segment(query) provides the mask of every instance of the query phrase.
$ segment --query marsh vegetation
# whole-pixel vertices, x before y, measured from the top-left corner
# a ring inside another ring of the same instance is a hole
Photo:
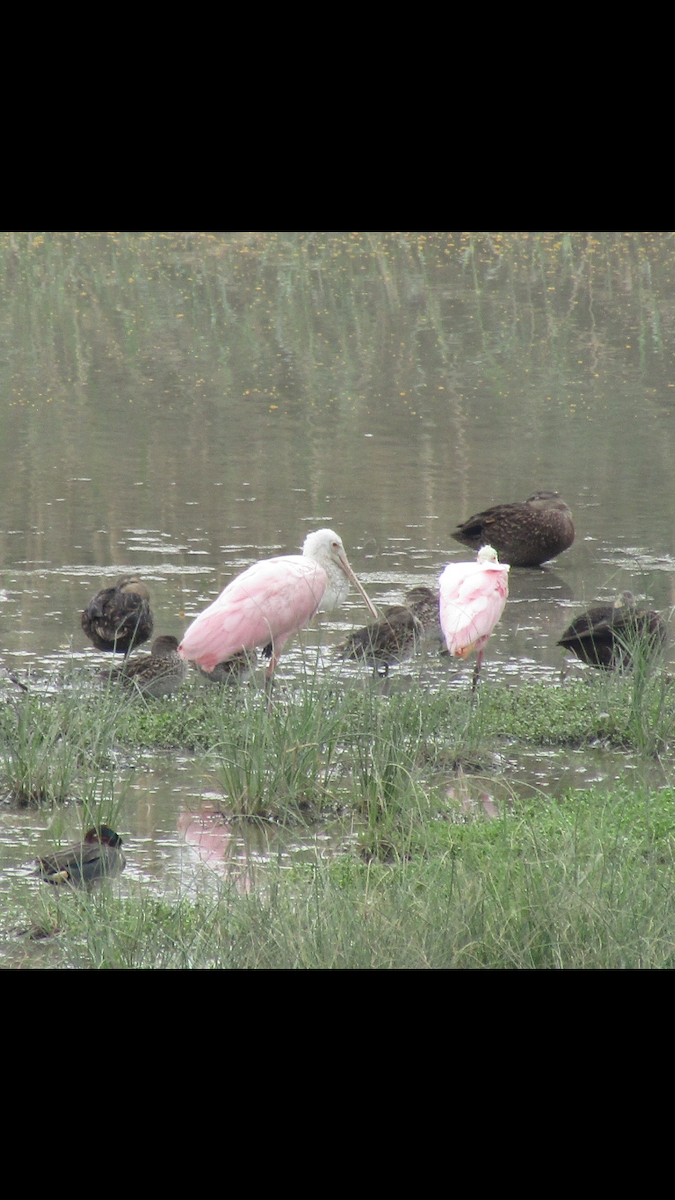
[[[675,309],[672,303],[675,240],[669,234],[76,234],[0,234],[0,651],[4,664],[29,691],[0,680],[0,879],[4,963],[24,966],[546,966],[672,966],[673,703],[668,645],[657,662],[636,657],[631,673],[597,671],[566,659],[557,642],[578,614],[627,593],[667,622],[675,600]],[[195,676],[173,697],[128,696],[97,681],[105,664],[81,631],[81,613],[118,578],[140,577],[150,589],[155,634],[178,638],[233,577],[261,557],[298,552],[308,531],[330,526],[342,536],[355,571],[380,609],[399,604],[412,587],[435,587],[445,564],[468,557],[451,535],[469,516],[523,499],[541,489],[558,491],[572,510],[576,539],[553,564],[511,570],[509,600],[487,650],[477,702],[470,704],[470,672],[429,657],[392,665],[389,681],[372,679],[369,666],[336,663],[334,649],[368,618],[354,593],[338,617],[316,623],[284,651],[272,706],[260,687],[201,684]],[[34,855],[54,851],[104,822],[120,832],[128,862],[122,877],[99,889],[60,892],[28,877]]]

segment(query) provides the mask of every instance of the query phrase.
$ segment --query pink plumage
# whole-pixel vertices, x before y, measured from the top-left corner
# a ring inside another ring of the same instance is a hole
[[[309,623],[319,609],[331,609],[343,603],[351,582],[359,589],[372,613],[377,617],[377,612],[349,565],[341,539],[330,529],[307,535],[301,555],[279,556],[256,563],[236,577],[213,603],[191,623],[179,647],[179,654],[185,659],[196,662],[207,672],[239,652],[271,644],[273,650],[267,676],[272,675],[284,646],[290,637]]]
[[[508,594],[508,564],[500,564],[493,548],[485,545],[479,552],[476,562],[450,563],[440,577],[440,621],[449,654],[464,659],[474,650],[478,650],[477,676],[482,658],[482,651],[502,614]]]

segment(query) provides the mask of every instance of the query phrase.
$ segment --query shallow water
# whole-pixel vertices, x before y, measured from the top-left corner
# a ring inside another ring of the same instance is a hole
[[[555,643],[574,615],[590,603],[627,589],[668,615],[675,601],[675,319],[672,305],[673,239],[665,235],[80,235],[0,237],[2,434],[0,444],[0,652],[7,668],[47,690],[71,667],[103,664],[80,631],[80,613],[93,593],[120,574],[136,570],[150,585],[156,632],[178,635],[235,574],[261,556],[298,551],[307,532],[329,524],[340,532],[354,568],[378,606],[394,603],[414,584],[434,584],[445,563],[472,557],[449,536],[455,525],[476,511],[547,488],[557,488],[573,509],[577,537],[571,549],[541,570],[512,570],[509,603],[486,652],[485,682],[516,687],[523,678],[558,682],[562,669],[584,673]],[[353,831],[295,839],[272,829],[269,843],[253,844],[208,814],[209,789],[190,760],[160,761],[133,775],[122,810],[122,834],[132,851],[123,880],[162,890],[190,887],[199,873],[232,869],[251,879],[241,861],[338,847]],[[505,750],[503,775],[514,788],[537,786],[546,794],[637,770],[629,758],[589,750],[561,755]],[[371,687],[367,668],[334,662],[329,650],[368,616],[353,592],[346,606],[305,633],[282,657],[278,684],[292,680],[318,653],[320,669]],[[50,814],[0,812],[1,885],[43,845]],[[392,687],[466,687],[473,665],[449,663],[429,655],[392,673]],[[201,821],[214,858],[204,867],[194,839]]]

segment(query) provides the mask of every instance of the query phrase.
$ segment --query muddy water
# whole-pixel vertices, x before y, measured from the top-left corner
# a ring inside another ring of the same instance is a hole
[[[675,321],[671,302],[674,247],[666,236],[310,235],[9,235],[1,239],[0,474],[0,652],[7,667],[45,687],[64,666],[100,663],[80,631],[79,614],[94,591],[123,571],[136,570],[150,585],[157,632],[178,635],[234,574],[263,555],[297,551],[308,531],[328,524],[341,532],[352,564],[378,604],[394,603],[415,583],[433,584],[445,563],[468,556],[449,536],[455,524],[484,507],[555,487],[572,507],[577,533],[573,548],[542,570],[512,571],[510,600],[485,662],[487,681],[512,686],[529,677],[557,680],[564,659],[555,642],[577,610],[627,588],[667,614],[675,602]],[[139,847],[133,858],[142,879],[177,888],[202,866],[192,839],[192,816],[207,803],[193,765],[162,763],[131,782],[125,832]],[[587,751],[582,757],[538,756],[530,765],[533,781],[582,780],[631,769]],[[4,864],[29,860],[48,818],[3,813]],[[348,605],[302,638],[306,649],[329,648],[367,615],[353,595]],[[463,686],[467,671],[425,662],[414,668],[433,686]],[[237,835],[219,831],[223,863],[243,852]],[[299,643],[282,659],[282,677],[301,668]]]

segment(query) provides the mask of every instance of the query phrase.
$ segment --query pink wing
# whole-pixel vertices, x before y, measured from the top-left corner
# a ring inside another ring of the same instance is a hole
[[[463,657],[472,649],[481,649],[489,638],[503,611],[508,593],[508,566],[499,564],[459,563],[448,565],[442,575],[440,581],[440,614],[441,624],[448,649],[453,655]]]
[[[322,567],[301,555],[267,559],[253,565],[232,581],[221,594],[188,628],[178,650],[184,659],[197,662],[206,670],[213,670],[217,664],[242,650],[249,650],[273,642],[276,654],[280,652],[289,636],[306,625],[316,613],[327,586],[327,576]]]

